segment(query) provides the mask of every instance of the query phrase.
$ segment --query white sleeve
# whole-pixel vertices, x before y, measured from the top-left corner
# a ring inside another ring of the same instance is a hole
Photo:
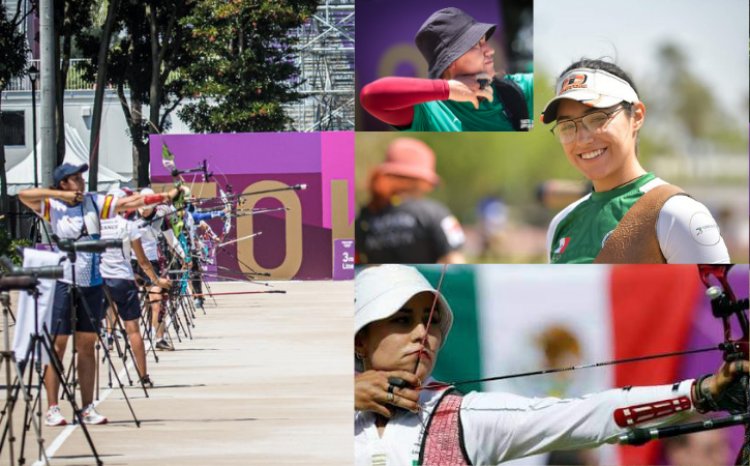
[[[730,262],[729,253],[721,236],[718,224],[704,205],[690,197],[682,195],[669,198],[660,211],[656,227],[658,240],[663,254],[668,263],[710,264]]]
[[[176,252],[179,257],[184,261],[185,259],[185,253],[183,249],[179,243],[171,229],[164,230],[164,236],[167,242],[173,251]]]
[[[130,241],[133,241],[139,239],[143,236],[142,232],[134,221],[126,220],[127,224],[127,229]]]
[[[496,464],[503,461],[552,451],[593,447],[606,443],[616,443],[618,435],[629,430],[617,424],[641,410],[629,409],[640,405],[657,403],[661,406],[676,403],[683,407],[676,413],[657,415],[646,422],[636,422],[635,427],[646,427],[677,422],[693,411],[690,392],[693,381],[687,380],[678,384],[670,385],[615,389],[571,399],[547,398],[529,398],[503,393],[470,393],[464,397],[461,407],[461,419],[466,450],[472,464]]]

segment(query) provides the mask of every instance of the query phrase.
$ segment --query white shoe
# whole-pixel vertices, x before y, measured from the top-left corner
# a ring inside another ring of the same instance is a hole
[[[95,408],[93,403],[84,408],[82,414],[83,422],[86,424],[98,425],[99,424],[106,424],[108,421],[106,417],[98,413]]]
[[[53,405],[49,407],[46,415],[45,424],[52,427],[57,426],[65,426],[67,423],[66,419],[64,418],[58,405]]]

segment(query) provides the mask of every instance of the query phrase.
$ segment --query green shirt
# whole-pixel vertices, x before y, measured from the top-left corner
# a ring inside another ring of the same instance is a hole
[[[658,178],[652,173],[648,173],[627,184],[607,192],[593,192],[572,204],[558,214],[552,221],[548,234],[553,234],[548,239],[551,263],[591,263],[599,253],[605,241],[619,223],[625,214],[632,206],[648,189],[641,189],[648,183]]]
[[[493,102],[485,100],[480,101],[479,108],[475,109],[472,103],[447,100],[426,102],[415,106],[412,124],[408,131],[432,131],[437,132],[460,131],[514,131],[513,126],[505,114],[503,105],[497,97],[499,93],[495,89]],[[505,78],[513,81],[521,87],[526,101],[529,116],[533,114],[533,73],[506,75]]]

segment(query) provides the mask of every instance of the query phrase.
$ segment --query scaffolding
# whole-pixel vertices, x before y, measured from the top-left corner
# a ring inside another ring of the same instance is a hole
[[[298,91],[304,96],[300,101],[290,104],[287,108],[287,114],[293,119],[290,130],[307,132],[314,131],[354,130],[354,0],[322,0],[315,14],[301,27],[293,32],[299,40],[295,62],[299,68],[300,74],[297,83],[301,83]]]

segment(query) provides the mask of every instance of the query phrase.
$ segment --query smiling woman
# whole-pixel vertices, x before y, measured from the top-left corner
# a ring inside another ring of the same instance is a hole
[[[727,263],[731,260],[716,222],[706,207],[690,197],[679,188],[669,184],[644,169],[638,159],[638,134],[645,121],[646,111],[629,76],[615,64],[600,60],[583,59],[569,66],[557,80],[556,95],[546,106],[542,118],[543,123],[557,122],[550,130],[558,139],[569,162],[593,184],[593,191],[560,212],[552,221],[547,234],[548,257],[551,263]]]

